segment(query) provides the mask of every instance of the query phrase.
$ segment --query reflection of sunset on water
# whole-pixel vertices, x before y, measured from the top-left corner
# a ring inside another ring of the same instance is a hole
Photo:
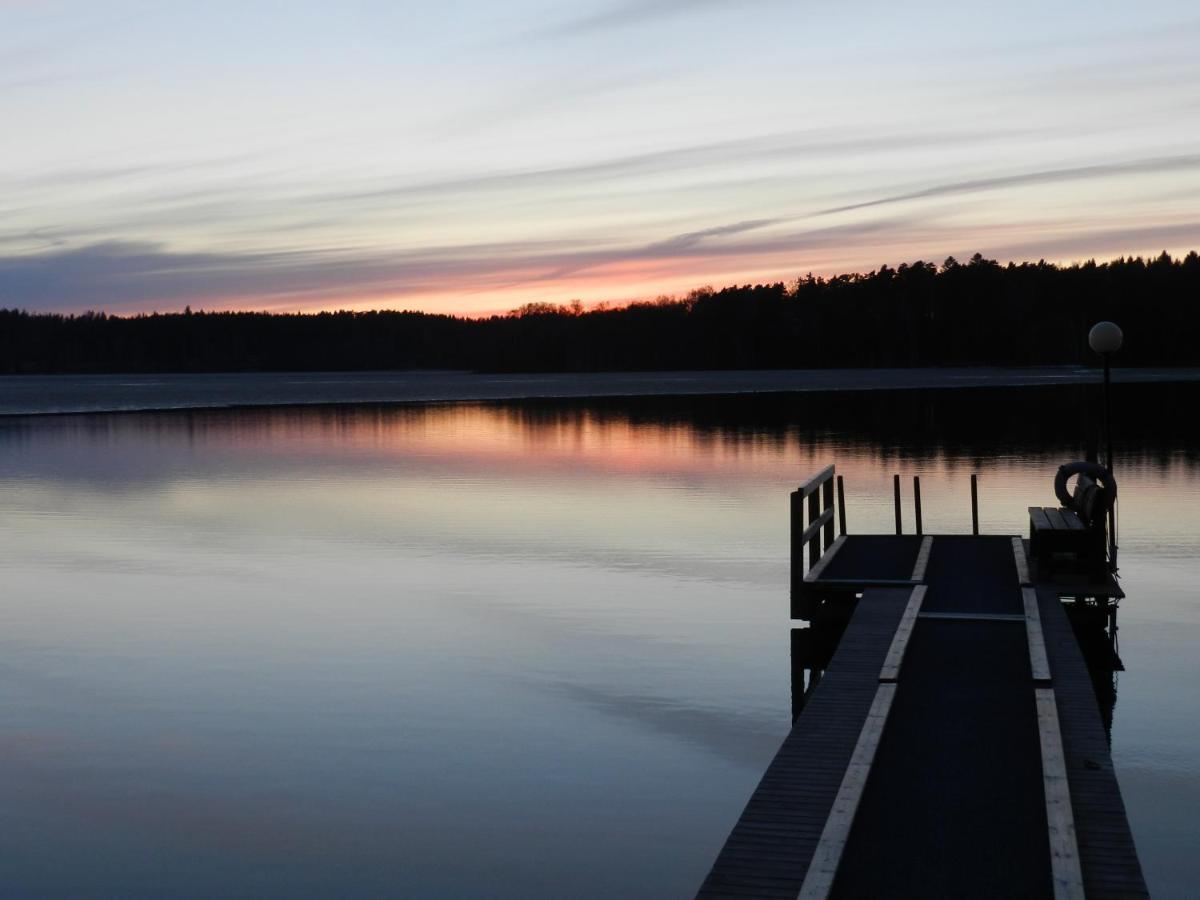
[[[677,414],[664,418],[639,403],[576,404],[566,403],[438,404],[390,407],[267,409],[248,414],[212,410],[180,414],[65,417],[47,425],[42,436],[59,432],[86,439],[87,444],[121,448],[121,468],[155,478],[163,467],[184,471],[191,463],[203,469],[232,459],[269,482],[294,467],[335,460],[339,479],[359,482],[370,497],[371,482],[381,477],[438,478],[445,505],[456,483],[469,486],[480,501],[495,476],[520,480],[527,492],[546,493],[545,502],[554,506],[554,490],[590,484],[620,494],[626,479],[677,490],[704,483],[726,493],[781,491],[832,461],[845,478],[854,528],[890,529],[892,473],[902,473],[906,520],[911,528],[911,475],[921,475],[927,527],[954,530],[968,506],[969,475],[981,473],[981,503],[985,526],[1020,531],[1025,527],[1025,507],[1039,497],[1048,499],[1056,466],[1077,454],[1077,448],[1010,450],[979,463],[971,453],[934,443],[924,450],[891,446],[805,420],[805,397],[763,400],[780,419],[713,424]],[[1121,454],[1119,478],[1122,486],[1121,514],[1133,542],[1138,534],[1161,532],[1160,522],[1184,518],[1195,497],[1187,488],[1200,462],[1183,451]]]

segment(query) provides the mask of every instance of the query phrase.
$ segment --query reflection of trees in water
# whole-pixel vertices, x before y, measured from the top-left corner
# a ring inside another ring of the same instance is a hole
[[[925,459],[933,455],[978,464],[1002,455],[1061,456],[1064,460],[1083,457],[1098,435],[1099,384],[1041,387],[734,395],[520,401],[495,404],[496,413],[528,430],[571,431],[588,426],[620,426],[646,430],[679,429],[699,444],[752,445],[757,443],[843,446],[885,459]],[[1114,387],[1114,428],[1118,460],[1153,466],[1200,462],[1200,420],[1193,416],[1171,414],[1200,404],[1200,384],[1118,385]]]
[[[0,423],[0,472],[52,468],[59,476],[85,479],[99,467],[110,477],[148,477],[165,470],[216,471],[236,457],[238,465],[287,467],[318,459],[390,466],[399,457],[447,467],[517,466],[553,460],[564,468],[580,464],[605,467],[620,447],[632,451],[620,470],[705,469],[714,477],[732,477],[749,466],[771,474],[788,465],[798,470],[851,455],[886,467],[938,459],[946,468],[984,471],[1000,459],[1045,461],[1048,487],[1056,463],[1084,457],[1094,431],[1095,386],[1053,387],[540,400],[386,405],[342,405],[86,415],[13,417]],[[1123,465],[1165,473],[1190,471],[1200,463],[1200,418],[1180,413],[1199,405],[1200,384],[1116,385],[1114,399],[1118,479]]]

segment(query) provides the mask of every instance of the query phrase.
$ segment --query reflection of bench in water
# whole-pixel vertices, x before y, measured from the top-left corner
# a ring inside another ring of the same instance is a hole
[[[831,496],[832,467],[797,492],[793,570],[793,614],[810,621],[792,647],[815,655],[807,696],[800,695],[795,725],[753,794],[702,887],[701,896],[809,897],[952,896],[1145,896],[1145,890],[1088,669],[1065,611],[1060,585],[1040,580],[1020,536],[846,535],[834,537],[821,517],[833,507],[807,498]],[[1095,594],[1071,602],[1112,605],[1121,593],[1110,576]],[[807,521],[819,522],[815,556]]]

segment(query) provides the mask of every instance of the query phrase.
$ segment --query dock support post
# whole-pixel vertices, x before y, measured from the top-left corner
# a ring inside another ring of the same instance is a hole
[[[901,505],[900,482],[900,474],[894,474],[894,494],[895,516],[895,526],[897,535],[902,535]]]
[[[972,534],[978,536],[979,532],[978,497],[977,482],[978,478],[977,474],[971,474],[971,501],[972,523]]]
[[[916,530],[917,535],[923,535],[922,518],[922,512],[919,476],[914,476],[913,480],[914,498],[914,503]]]
[[[847,535],[846,522],[846,517],[843,476],[837,475],[837,499],[839,514],[839,523],[840,535]]]

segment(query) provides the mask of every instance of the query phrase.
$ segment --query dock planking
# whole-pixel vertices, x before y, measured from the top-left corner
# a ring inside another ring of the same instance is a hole
[[[755,792],[700,890],[700,896],[960,896],[1131,897],[1147,896],[1090,678],[1055,586],[1031,584],[1021,538],[876,536],[841,537],[837,556],[804,586],[815,593],[827,585],[844,599],[846,583],[859,579],[865,586],[831,662]],[[867,767],[852,759],[868,729],[864,727],[881,685],[893,688]],[[924,578],[919,601],[911,588],[870,586],[902,572],[910,564],[908,583]],[[846,783],[858,783],[850,819],[846,818]]]
[[[1021,622],[922,620],[913,633],[892,712],[832,897],[1033,897],[1050,895],[1050,860],[1045,821],[1035,699],[1031,685]]]
[[[912,591],[904,588],[878,588],[865,591],[841,640],[837,653],[747,804],[698,894],[703,897],[741,896],[797,898],[879,687],[879,674]]]
[[[1082,653],[1055,586],[1037,586],[1037,601],[1057,707],[1085,896],[1091,898],[1133,898],[1149,896],[1124,807],[1092,681]]]

